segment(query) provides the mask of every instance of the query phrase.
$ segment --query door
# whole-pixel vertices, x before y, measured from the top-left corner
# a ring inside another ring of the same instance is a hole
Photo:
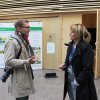
[[[42,54],[43,60],[42,58],[43,62],[42,60],[43,64],[43,68],[48,69],[57,69],[59,64],[60,64],[61,57],[59,56],[61,55],[60,52],[61,52],[60,49],[61,51],[60,46],[60,37],[61,39],[60,32],[60,18],[58,17],[45,17],[47,18],[43,17],[45,18],[36,18],[32,21],[40,21],[42,22],[43,32],[41,33],[43,33],[42,37],[43,35],[42,39],[43,37],[42,41],[44,42],[42,42],[43,46],[42,44],[43,49],[42,52],[43,50]]]
[[[98,9],[97,12],[97,30],[96,43],[96,59],[95,72],[95,77],[97,77],[95,78],[100,77],[100,9]]]

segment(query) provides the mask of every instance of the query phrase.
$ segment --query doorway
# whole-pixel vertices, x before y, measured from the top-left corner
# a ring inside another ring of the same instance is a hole
[[[96,78],[96,72],[97,74],[96,70],[97,66],[96,65],[96,51],[97,53],[96,49],[97,48],[96,45],[97,38],[96,40],[97,34],[97,13],[96,12],[94,13],[83,14],[82,17],[82,24],[84,24],[89,32],[90,32],[91,36],[91,38],[90,45],[91,45],[94,52],[94,64],[93,68],[95,76]]]

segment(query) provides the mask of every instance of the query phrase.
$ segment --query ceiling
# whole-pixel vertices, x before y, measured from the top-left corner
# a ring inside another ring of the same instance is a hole
[[[0,0],[0,16],[18,15],[27,14],[33,14],[48,13],[64,12],[70,11],[77,10],[81,11],[79,10],[82,10],[96,9],[100,8],[100,0],[80,0],[82,1],[78,0]]]

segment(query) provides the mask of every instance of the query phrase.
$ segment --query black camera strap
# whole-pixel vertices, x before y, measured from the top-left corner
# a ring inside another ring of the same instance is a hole
[[[21,54],[22,48],[22,46],[18,39],[14,37],[10,37],[13,38],[17,41],[20,46],[20,49],[16,57],[16,59],[20,59],[19,58]]]

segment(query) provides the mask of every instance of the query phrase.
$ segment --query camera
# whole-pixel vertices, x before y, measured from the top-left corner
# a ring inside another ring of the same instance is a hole
[[[5,67],[4,72],[5,72],[1,78],[2,82],[6,82],[6,81],[10,75],[11,74],[13,74],[13,69],[8,67]]]

